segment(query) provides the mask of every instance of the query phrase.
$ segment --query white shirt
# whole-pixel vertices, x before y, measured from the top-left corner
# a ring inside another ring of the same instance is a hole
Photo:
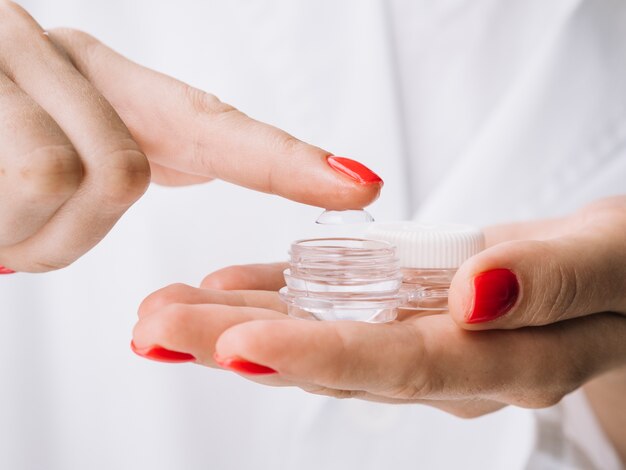
[[[483,224],[564,213],[600,196],[624,191],[626,126],[626,5],[618,0],[588,1],[417,0],[410,2],[370,0],[298,2],[288,1],[136,1],[22,0],[43,26],[68,25],[87,30],[130,58],[214,93],[258,119],[268,121],[337,154],[359,159],[382,175],[386,183],[382,196],[370,210],[379,219],[417,218]],[[467,422],[423,406],[392,406],[311,396],[297,390],[264,388],[231,374],[190,365],[158,365],[133,356],[127,348],[137,306],[146,294],[173,281],[197,284],[204,274],[227,264],[281,260],[290,242],[304,234],[320,211],[218,182],[180,190],[152,187],[99,246],[67,270],[44,275],[17,275],[0,279],[0,370],[5,381],[0,394],[0,464],[3,468],[90,469],[232,469],[439,468],[490,469],[541,468],[548,461],[557,468],[619,468],[618,461],[598,426],[584,426],[604,447],[574,452],[576,433],[568,432],[562,406],[536,417],[531,411],[513,408]],[[551,427],[551,445],[537,445],[548,420]],[[579,394],[576,408],[594,421]]]

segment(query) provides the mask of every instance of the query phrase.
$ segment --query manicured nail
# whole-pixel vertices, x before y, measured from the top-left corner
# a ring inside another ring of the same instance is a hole
[[[0,265],[0,275],[7,274],[12,274],[16,272],[10,269]]]
[[[374,172],[362,164],[354,160],[344,157],[331,156],[327,157],[328,164],[335,170],[345,175],[346,175],[360,184],[372,184],[377,183],[382,184],[383,180]]]
[[[269,367],[248,361],[244,359],[234,357],[224,358],[220,357],[216,352],[214,355],[215,362],[222,367],[241,373],[253,375],[265,375],[278,373],[277,371]]]
[[[477,275],[474,279],[474,303],[471,311],[467,318],[467,323],[479,323],[494,320],[506,314],[513,306],[518,298],[519,290],[519,284],[517,278],[513,272],[507,269],[495,269]]]
[[[131,340],[131,348],[133,352],[142,357],[156,361],[174,363],[190,362],[197,360],[194,356],[188,353],[173,351],[167,349],[159,346],[152,346],[145,348],[138,348]]]

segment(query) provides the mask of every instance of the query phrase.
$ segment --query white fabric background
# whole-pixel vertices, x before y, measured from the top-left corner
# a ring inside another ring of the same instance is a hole
[[[449,0],[386,3],[378,0],[324,1],[135,1],[21,0],[45,27],[67,25],[87,30],[132,59],[206,89],[258,119],[267,121],[338,154],[354,157],[378,171],[386,182],[382,197],[370,209],[379,220],[409,217],[415,210],[422,219],[485,223],[562,213],[600,195],[624,191],[626,44],[623,2],[565,0],[520,2]],[[417,468],[512,469],[525,467],[535,436],[532,412],[511,408],[477,420],[462,421],[423,406],[388,406],[310,396],[296,390],[263,388],[231,374],[188,365],[160,365],[133,356],[128,347],[137,305],[146,294],[173,281],[197,284],[204,274],[227,264],[284,259],[289,242],[310,232],[318,210],[217,182],[187,189],[151,188],[98,247],[65,271],[39,276],[20,274],[1,278],[0,353],[0,468],[15,469],[338,469]],[[556,422],[561,449],[569,445]]]

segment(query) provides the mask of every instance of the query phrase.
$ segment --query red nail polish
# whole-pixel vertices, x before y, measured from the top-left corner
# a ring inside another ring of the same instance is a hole
[[[238,372],[251,375],[265,375],[277,373],[277,371],[269,367],[248,361],[244,359],[234,357],[222,358],[215,353],[214,358],[217,364],[225,368]]]
[[[383,180],[374,172],[362,164],[354,160],[345,157],[329,156],[327,159],[328,164],[335,170],[346,175],[360,184],[372,184],[377,183],[382,184]]]
[[[12,270],[0,265],[0,275],[5,274],[12,274],[16,272]]]
[[[194,356],[188,353],[173,351],[167,349],[159,346],[153,346],[145,348],[138,348],[131,340],[131,348],[133,352],[142,357],[156,361],[174,363],[190,362],[197,360]]]
[[[519,284],[517,278],[513,272],[507,269],[495,269],[477,275],[474,279],[474,304],[470,313],[467,318],[467,323],[479,323],[494,320],[507,313],[513,306],[518,298],[519,290]]]

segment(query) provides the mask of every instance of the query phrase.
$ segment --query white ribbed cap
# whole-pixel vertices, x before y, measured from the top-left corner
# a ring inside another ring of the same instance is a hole
[[[371,239],[385,241],[396,246],[399,259],[402,267],[426,269],[451,269],[458,268],[465,260],[484,249],[484,237],[481,231],[474,227],[462,225],[430,225],[411,222],[398,222],[394,223],[373,223],[367,230],[366,237]]]

